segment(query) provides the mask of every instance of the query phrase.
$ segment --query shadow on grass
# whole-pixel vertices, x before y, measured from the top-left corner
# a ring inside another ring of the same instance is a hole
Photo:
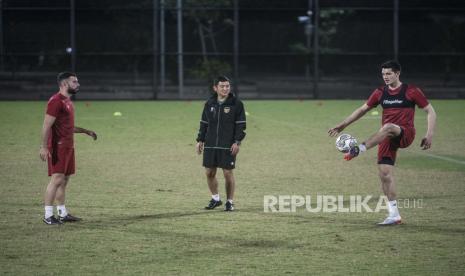
[[[100,230],[104,231],[109,229],[139,235],[146,235],[162,237],[166,240],[184,240],[188,243],[203,243],[207,244],[212,242],[219,243],[228,248],[229,252],[236,251],[240,252],[240,248],[244,249],[251,248],[270,248],[293,249],[311,246],[302,243],[298,240],[283,239],[278,237],[265,239],[255,232],[250,235],[243,235],[238,238],[233,235],[226,235],[217,229],[212,229],[212,231],[193,231],[188,228],[175,228],[168,230],[161,229],[156,226],[152,227],[148,226],[139,227],[130,225],[141,222],[149,222],[155,220],[168,220],[180,218],[207,217],[213,221],[217,220],[220,217],[229,217],[228,221],[235,215],[241,215],[248,216],[248,213],[259,213],[254,209],[244,209],[241,211],[225,212],[221,209],[219,210],[203,210],[187,212],[176,212],[136,215],[118,216],[109,217],[101,220],[83,221],[78,223],[65,225],[66,231],[77,232],[84,230]],[[237,217],[240,224],[242,218]],[[242,231],[248,232],[245,228]]]
[[[414,222],[416,223],[405,221],[401,225],[383,226],[379,226],[376,221],[368,221],[367,219],[353,218],[337,218],[332,221],[336,222],[335,227],[341,228],[345,231],[350,231],[369,230],[371,229],[375,231],[387,231],[391,232],[396,231],[401,232],[406,234],[409,233],[430,233],[447,235],[452,234],[465,234],[465,227],[459,227],[457,224],[448,226],[443,224],[439,221],[435,221],[425,222],[429,225],[423,224],[418,224],[422,222]],[[433,225],[432,223],[440,224],[438,225]],[[381,222],[382,218],[378,220]]]
[[[465,234],[465,227],[461,227],[458,224],[458,220],[451,224],[449,220],[437,220],[425,222],[425,224],[418,224],[422,222],[409,222],[407,221],[400,225],[388,226],[380,226],[376,224],[384,219],[384,214],[380,214],[379,221],[366,217],[362,218],[360,217],[361,213],[353,213],[352,217],[350,213],[312,213],[308,212],[292,213],[264,213],[262,209],[252,208],[243,212],[255,213],[262,212],[263,215],[274,216],[281,218],[291,219],[293,224],[300,225],[308,224],[309,226],[316,225],[320,227],[327,225],[333,228],[337,228],[349,231],[363,231],[367,230],[384,231],[395,231],[399,230],[406,233],[414,233],[425,232],[439,234]],[[450,198],[450,196],[426,196],[421,198],[435,199]],[[463,222],[461,225],[464,226]]]
[[[173,219],[186,217],[207,216],[213,214],[213,212],[205,211],[191,211],[189,212],[174,212],[151,214],[132,215],[116,216],[111,216],[104,218],[100,220],[85,220],[78,224],[81,227],[87,227],[92,228],[103,226],[113,227],[118,226],[126,226],[134,223],[143,222],[154,220],[169,219]]]

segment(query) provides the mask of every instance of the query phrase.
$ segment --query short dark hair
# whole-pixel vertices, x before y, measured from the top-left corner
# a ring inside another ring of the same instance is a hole
[[[67,79],[72,76],[76,77],[76,74],[72,72],[63,72],[59,73],[57,77],[57,82],[59,86],[63,80]]]
[[[392,69],[392,71],[396,72],[400,72],[401,70],[401,66],[399,62],[395,60],[390,60],[385,62],[381,65],[381,69],[388,68]]]
[[[216,86],[220,83],[218,82],[230,82],[231,84],[231,80],[227,77],[223,75],[221,76],[219,76],[214,79],[213,84],[215,86]]]

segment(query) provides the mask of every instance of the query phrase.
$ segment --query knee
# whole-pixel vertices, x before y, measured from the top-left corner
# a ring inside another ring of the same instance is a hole
[[[54,174],[52,177],[51,181],[50,183],[55,186],[58,186],[65,185],[67,180],[70,178],[65,176],[61,174]]]
[[[233,172],[232,170],[228,170],[224,169],[223,172],[225,178],[229,179],[233,177]]]
[[[380,128],[380,132],[382,132],[390,136],[397,136],[400,130],[399,126],[396,125],[391,123],[386,123],[388,124],[383,125],[381,129]]]
[[[392,178],[392,172],[391,174],[390,170],[380,169],[379,172],[379,176],[380,178],[383,182],[388,181]]]
[[[216,170],[207,169],[206,172],[207,179],[208,178],[215,178],[216,176]]]

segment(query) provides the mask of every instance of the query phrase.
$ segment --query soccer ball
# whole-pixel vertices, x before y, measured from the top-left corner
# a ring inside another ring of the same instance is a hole
[[[357,145],[357,141],[354,137],[349,134],[341,134],[341,135],[337,137],[335,145],[336,145],[337,150],[343,153],[345,153],[349,152],[351,148]]]

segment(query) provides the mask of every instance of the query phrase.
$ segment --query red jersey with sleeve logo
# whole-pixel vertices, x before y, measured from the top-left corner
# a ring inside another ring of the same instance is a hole
[[[415,105],[421,108],[426,107],[429,103],[421,90],[414,85],[402,84],[401,86],[393,90],[390,89],[386,86],[375,89],[369,98],[366,103],[370,107],[375,107],[380,104],[383,109],[382,120],[382,124],[391,123],[404,127],[414,128],[414,123]]]
[[[60,93],[57,93],[50,98],[48,102],[47,107],[46,114],[55,117],[56,119],[51,129],[51,134],[48,141],[48,146],[53,148],[57,146],[68,147],[74,148],[74,141],[73,137],[74,133],[74,106],[72,102],[69,98],[65,96]]]

